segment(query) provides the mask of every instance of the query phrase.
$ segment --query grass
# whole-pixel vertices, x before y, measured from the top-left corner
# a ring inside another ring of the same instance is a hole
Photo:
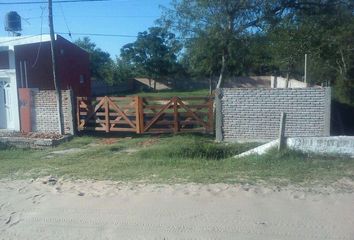
[[[71,141],[53,149],[38,150],[20,149],[6,147],[0,148],[0,178],[32,178],[49,175],[62,176],[72,178],[80,178],[104,180],[131,181],[140,181],[164,183],[188,182],[207,183],[254,183],[262,181],[272,184],[308,184],[315,183],[330,184],[342,178],[348,178],[354,180],[354,163],[353,159],[306,155],[301,153],[289,151],[280,153],[273,151],[263,156],[253,156],[245,158],[236,159],[232,156],[254,147],[256,143],[240,144],[227,144],[215,143],[211,137],[199,135],[162,135],[158,136],[137,136],[129,137],[121,136],[113,138],[98,136],[88,136],[76,137]],[[63,154],[54,154],[53,151],[66,150],[79,147],[82,151]]]

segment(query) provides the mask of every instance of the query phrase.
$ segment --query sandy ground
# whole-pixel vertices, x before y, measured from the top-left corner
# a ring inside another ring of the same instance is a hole
[[[354,239],[354,193],[350,191],[337,192],[334,188],[320,188],[305,191],[290,187],[286,188],[220,184],[206,185],[191,184],[179,185],[170,185],[117,183],[105,181],[69,181],[47,182],[47,178],[34,180],[0,180],[0,239],[58,239],[62,240],[77,239],[246,239],[288,239],[321,239]]]

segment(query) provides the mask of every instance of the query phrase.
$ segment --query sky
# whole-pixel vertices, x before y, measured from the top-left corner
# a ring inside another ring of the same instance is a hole
[[[53,3],[54,30],[68,40],[74,41],[85,36],[85,33],[96,34],[128,35],[126,37],[110,36],[89,36],[92,41],[100,48],[110,54],[112,58],[119,55],[121,47],[126,44],[135,41],[137,33],[147,30],[150,27],[154,26],[154,21],[160,17],[162,11],[160,5],[168,7],[171,0],[108,0],[110,1],[92,2]],[[0,18],[1,22],[0,31],[0,36],[8,36],[8,32],[4,31],[5,15],[10,11],[15,11],[22,17],[22,35],[36,35],[49,33],[47,4],[2,4],[5,3],[28,2],[40,1],[47,2],[44,0],[0,0]],[[73,33],[70,38],[68,32]],[[76,33],[84,33],[82,36]]]

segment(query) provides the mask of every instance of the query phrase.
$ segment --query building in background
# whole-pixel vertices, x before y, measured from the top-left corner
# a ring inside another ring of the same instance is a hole
[[[31,91],[54,90],[53,74],[52,69],[50,41],[50,35],[42,35],[39,36],[0,37],[0,129],[5,129],[18,131],[22,130],[21,108],[24,104],[19,93],[26,92],[22,89],[31,89]],[[89,64],[89,54],[84,50],[59,35],[55,35],[56,53],[57,77],[59,79],[62,90],[72,89],[74,96],[91,96],[91,84]],[[25,116],[27,118],[32,116]]]

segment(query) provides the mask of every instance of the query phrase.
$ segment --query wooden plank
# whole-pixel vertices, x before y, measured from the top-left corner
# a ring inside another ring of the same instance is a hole
[[[135,96],[126,96],[114,97],[110,96],[107,96],[103,97],[96,97],[95,99],[99,101],[106,97],[113,101],[120,101],[122,100],[133,101],[134,97]]]
[[[139,123],[140,133],[143,133],[144,131],[144,112],[143,99],[140,97],[138,97],[138,115],[137,115],[139,118]]]
[[[204,121],[203,121],[193,112],[189,109],[188,108],[182,101],[178,101],[181,106],[189,113],[198,121],[200,121],[201,125],[202,124],[206,129],[207,127]]]
[[[188,105],[189,108],[208,108],[209,104],[209,102],[202,104],[185,104]],[[144,108],[147,109],[154,109],[163,107],[166,104],[157,105],[159,104],[155,104],[153,105],[145,105]],[[171,107],[172,109],[172,106]]]
[[[109,102],[107,97],[103,100],[105,101],[104,104],[105,114],[105,118],[106,132],[109,132],[110,128],[110,124],[109,109]]]
[[[162,108],[149,123],[144,127],[144,131],[147,131],[161,116],[164,112],[172,103],[171,99],[169,102],[169,103],[166,104],[165,107]]]
[[[179,125],[180,129],[183,125],[189,125],[187,126],[194,125],[201,125],[199,121],[195,120],[189,120],[187,121],[179,121]],[[153,124],[156,125],[169,125],[173,126],[175,122],[173,121],[175,120],[160,120],[162,121],[158,121]]]
[[[208,123],[208,132],[213,132],[214,130],[214,119],[213,104],[214,104],[212,100],[210,100],[208,106],[209,104],[208,109],[208,121],[207,119]]]
[[[190,117],[192,117],[191,113],[185,112],[183,112],[179,111],[179,118],[182,119]],[[148,112],[149,113],[144,112],[145,120],[153,118],[156,114]],[[208,117],[208,113],[206,112],[200,112],[196,111],[195,113],[199,115],[197,116],[200,116],[200,118]],[[173,117],[173,112],[164,112],[164,117],[168,118],[169,117]]]
[[[95,114],[98,110],[99,109],[103,106],[104,102],[104,99],[102,99],[95,107],[93,111],[89,111],[90,113],[86,116],[85,120],[87,120],[94,116]]]
[[[129,123],[124,120],[110,120],[110,124],[115,124],[115,125],[119,124],[123,124],[131,126],[129,124]],[[87,123],[95,124],[106,123],[106,120],[92,119],[93,120],[88,120]],[[132,121],[133,123],[137,123],[133,120]]]
[[[213,132],[213,97],[187,97],[183,98],[175,97],[171,98],[161,97],[142,97],[136,96],[132,97],[100,97],[91,99],[99,102],[92,106],[89,98],[77,97],[77,110],[78,130],[111,131],[132,132],[143,133],[146,131],[149,133],[207,132]],[[161,104],[154,102],[148,102],[151,101],[166,101],[166,104]],[[202,103],[196,102],[202,99]],[[108,99],[107,104],[103,101]],[[102,126],[94,126],[99,124]]]
[[[78,105],[80,109],[81,108],[87,108],[88,107],[88,103],[87,105],[84,101],[81,100],[77,102],[81,103]]]
[[[104,127],[86,127],[82,128],[82,130],[86,130],[99,131],[106,131],[106,128]]]
[[[122,116],[119,113],[115,112],[110,112],[109,116],[110,115],[112,117]],[[133,112],[128,113],[124,114],[128,117],[134,117],[137,115]],[[103,112],[96,112],[95,115],[96,116],[100,117],[101,116],[105,116],[105,113]],[[80,116],[86,116],[87,114],[87,112],[80,112]]]
[[[151,97],[143,97],[145,101],[152,100],[156,100],[165,101],[163,100],[167,101],[171,99],[171,97],[153,97],[149,96]],[[183,97],[179,99],[183,100],[181,101],[190,100],[208,100],[211,98],[209,97]],[[178,97],[177,95],[176,97]]]
[[[115,132],[136,132],[136,129],[134,128],[118,128],[114,127],[110,129],[110,131]]]
[[[174,117],[174,121],[173,128],[174,133],[177,133],[179,131],[178,114],[178,99],[179,98],[175,97],[173,99],[173,106],[174,114],[173,112]]]
[[[141,122],[141,119],[139,115],[139,110],[140,106],[139,101],[140,103],[140,98],[141,97],[137,96],[133,99],[135,100],[135,106],[136,120],[136,124],[135,122],[136,128],[136,133],[138,134],[142,132],[141,125],[140,120]]]
[[[113,108],[127,121],[132,128],[136,129],[136,127],[126,115],[119,107],[118,105],[114,103],[109,99],[108,100],[111,105],[112,103]]]
[[[173,133],[173,129],[171,128],[158,129],[154,128],[150,128],[147,132],[144,133],[161,133],[159,134],[164,133]]]

